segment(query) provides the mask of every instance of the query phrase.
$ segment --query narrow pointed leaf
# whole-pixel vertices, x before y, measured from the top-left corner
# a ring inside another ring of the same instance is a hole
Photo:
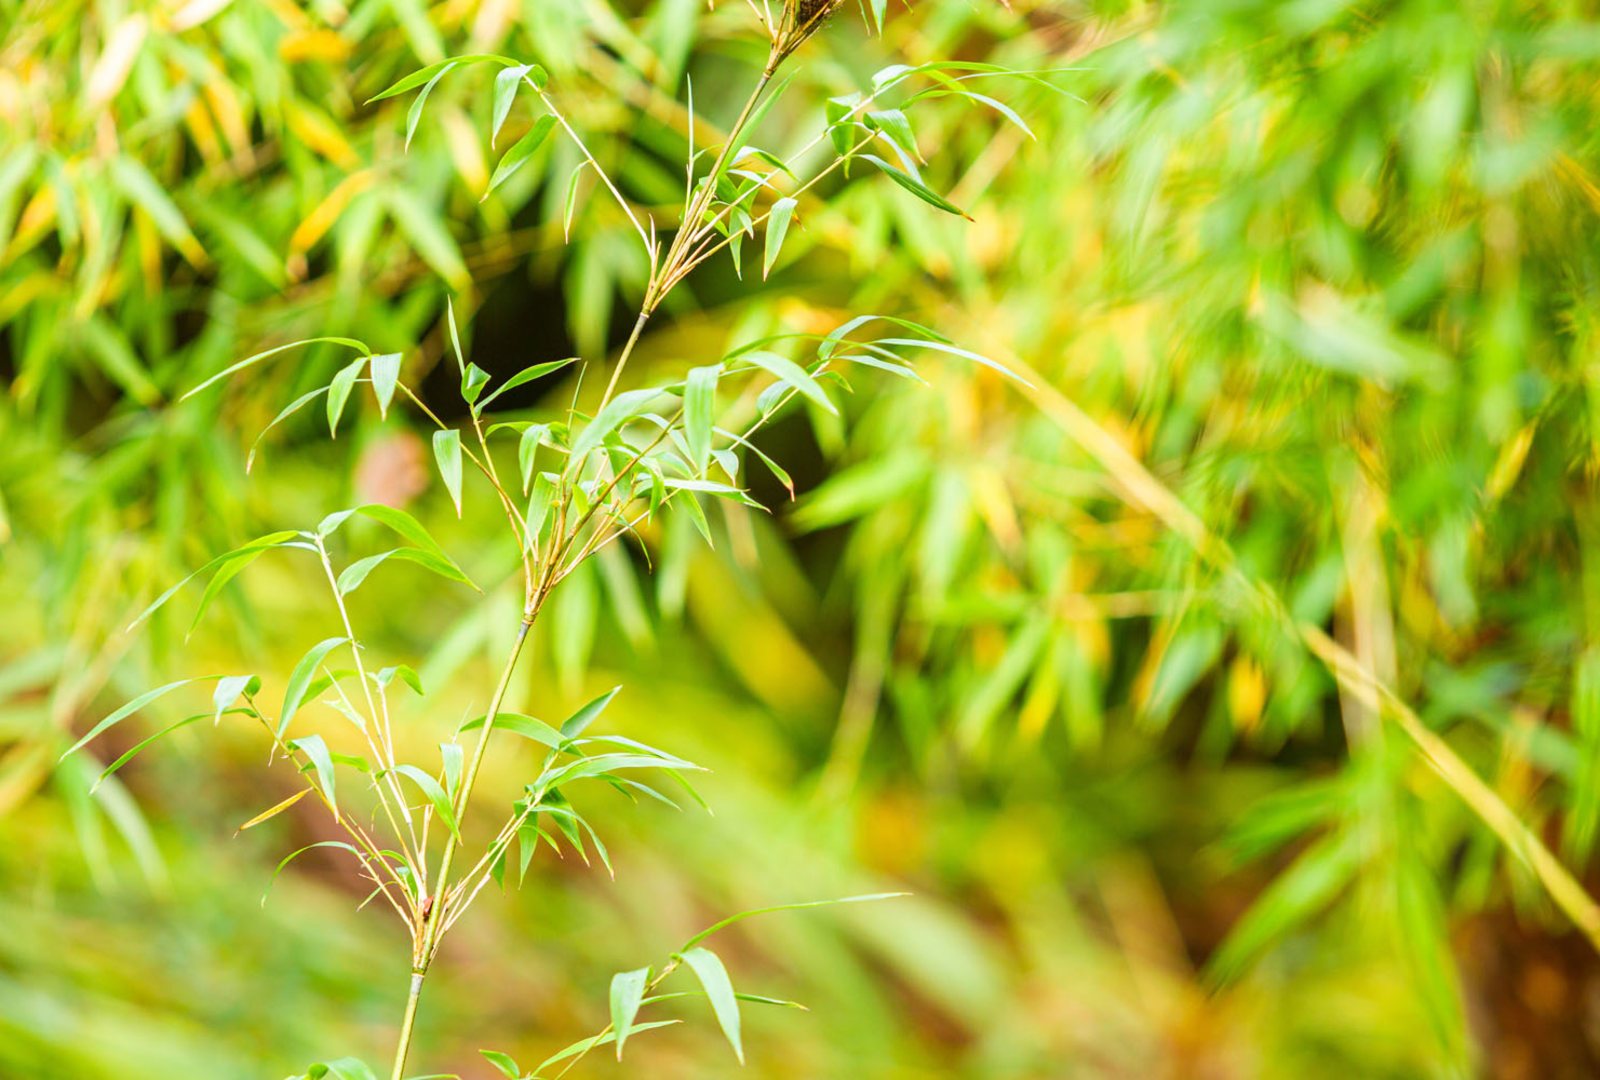
[[[498,712],[495,718],[494,731],[504,731],[521,736],[553,749],[559,749],[567,740],[559,731],[534,717],[508,712]],[[480,716],[464,724],[458,731],[465,732],[483,728],[486,717]]]
[[[318,784],[327,800],[336,821],[340,817],[337,805],[334,766],[333,760],[328,747],[320,735],[313,734],[289,741],[288,745],[305,753],[316,773]]]
[[[462,484],[462,461],[460,439],[460,433],[454,429],[446,429],[435,433],[433,437],[433,448],[441,476],[459,516],[462,510],[461,492]]]
[[[265,822],[290,808],[311,792],[309,788],[303,788],[292,795],[245,822],[236,830],[236,834]]]
[[[303,656],[290,675],[280,716],[277,730],[280,737],[286,731],[291,720],[304,702],[317,669],[332,650],[348,641],[346,637],[331,637],[315,645]]]
[[[782,247],[797,201],[789,197],[783,197],[774,202],[767,219],[763,268],[763,278],[768,275]]]
[[[572,357],[538,364],[517,373],[482,399],[478,406],[480,411],[486,408],[494,399],[510,390],[551,373],[575,362],[579,358]]]
[[[828,412],[837,415],[838,411],[816,380],[796,363],[778,354],[764,350],[755,350],[739,356],[739,361],[761,367]]]
[[[338,424],[355,383],[366,362],[366,357],[359,358],[340,370],[333,378],[330,384],[326,406],[331,438],[336,437]]]
[[[484,194],[485,198],[518,171],[536,152],[548,136],[555,125],[555,118],[548,113],[536,119],[530,128],[502,157],[496,166]]]
[[[697,934],[686,942],[683,948],[687,950],[726,927],[753,916],[777,912],[851,903],[872,902],[908,896],[906,892],[891,892],[889,893],[865,894],[841,898],[777,905],[744,911],[723,919]]]
[[[722,369],[721,364],[693,368],[687,374],[684,393],[684,429],[692,466],[697,476],[705,471],[712,444],[712,439],[716,384]]]
[[[439,81],[458,64],[447,60],[426,83],[408,110],[403,150],[407,151],[423,111],[426,100]]]
[[[612,1026],[615,1035],[616,1055],[618,1062],[622,1059],[624,1046],[640,1007],[651,970],[647,967],[617,974],[613,978],[610,990],[610,1009]]]
[[[704,948],[697,947],[686,950],[679,954],[698,977],[711,1003],[718,1022],[741,1064],[744,1060],[740,1030],[741,1025],[738,1002],[724,966],[716,954]]]
[[[98,723],[61,756],[64,759],[108,729],[171,691],[196,682],[208,681],[217,677],[209,676],[200,678],[178,680],[146,692],[138,696],[113,712]]]
[[[457,842],[461,842],[461,837],[454,812],[448,795],[435,778],[413,765],[403,764],[396,766],[396,771],[413,781],[429,801]]]
[[[560,733],[564,738],[575,738],[589,727],[621,689],[620,685],[588,702],[572,714],[561,726]]]
[[[898,184],[924,201],[946,212],[971,220],[970,216],[963,210],[899,168],[874,155],[862,153],[857,156],[879,168]]]
[[[259,677],[251,675],[221,677],[213,695],[214,719],[219,720],[224,711],[230,708],[241,695],[248,694],[252,695],[259,691],[261,684]]]
[[[371,357],[371,378],[372,386],[380,411],[380,416],[386,419],[387,410],[392,399],[397,386],[402,357],[402,353],[387,353]]]

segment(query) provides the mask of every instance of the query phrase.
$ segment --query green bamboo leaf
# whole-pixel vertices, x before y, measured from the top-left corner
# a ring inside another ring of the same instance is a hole
[[[397,352],[375,355],[370,358],[371,368],[371,383],[380,412],[380,417],[386,419],[387,410],[397,387],[402,358],[402,354]]]
[[[534,69],[538,65],[526,64],[506,68],[496,74],[493,87],[492,102],[491,147],[495,145],[498,134],[509,115],[524,75]]]
[[[890,892],[886,893],[865,894],[831,899],[783,904],[747,910],[728,917],[703,930],[688,940],[680,951],[687,951],[712,935],[727,927],[750,917],[777,912],[852,903],[872,902],[909,896],[907,892]]]
[[[608,1032],[603,1034],[582,1039],[567,1046],[542,1062],[534,1070],[532,1074],[536,1077],[549,1067],[571,1057],[586,1053],[592,1049],[615,1041],[615,1033]],[[632,1034],[678,1024],[680,1020],[668,1020],[643,1023],[634,1025],[631,1030]]]
[[[763,270],[763,278],[768,275],[782,247],[797,201],[790,197],[783,197],[774,202],[767,218]]]
[[[902,110],[896,109],[887,110],[868,110],[862,118],[868,127],[881,132],[908,155],[920,158],[920,153],[908,118]]]
[[[380,523],[437,559],[437,563],[429,562],[429,568],[447,578],[461,582],[481,592],[478,588],[420,523],[406,511],[383,504],[366,504],[330,515],[325,524],[334,523],[321,534],[327,536],[352,515],[359,514]]]
[[[334,764],[329,749],[321,736],[316,733],[288,741],[289,746],[306,754],[317,775],[318,783],[328,803],[336,821],[340,819],[336,798]]]
[[[436,432],[433,437],[433,449],[441,476],[460,518],[462,508],[461,494],[462,482],[462,461],[460,439],[460,433],[452,428]]]
[[[338,424],[351,392],[367,361],[365,356],[352,362],[336,373],[330,383],[326,406],[331,438],[336,438]]]
[[[252,696],[260,691],[261,681],[256,675],[225,676],[220,679],[213,695],[214,713],[214,722],[219,721],[221,716],[243,695]]]
[[[500,158],[480,202],[513,175],[532,157],[549,135],[556,122],[554,116],[546,113],[537,118],[526,133]]]
[[[212,714],[206,713],[198,713],[182,719],[167,726],[141,740],[103,769],[89,789],[89,794],[93,795],[99,788],[101,783],[118,771],[126,764],[150,745],[178,729],[208,718]],[[223,710],[227,712],[247,712],[242,710]]]
[[[929,204],[947,212],[970,220],[974,220],[965,211],[938,194],[910,175],[873,154],[862,153],[857,156],[880,169],[899,185]]]
[[[489,380],[489,374],[474,363],[467,363],[462,378],[460,392],[463,399],[469,406],[474,404]]]
[[[503,66],[515,66],[518,62],[508,57],[495,54],[466,54],[430,64],[402,78],[380,93],[367,100],[368,104],[404,93],[428,82],[440,71],[448,67],[457,66],[463,67],[484,62],[498,63]]]
[[[829,413],[838,415],[838,411],[816,380],[796,363],[778,354],[765,350],[753,350],[737,356],[737,362],[758,366],[772,374]]]
[[[578,357],[570,357],[565,359],[546,362],[529,367],[515,374],[504,383],[484,397],[478,405],[478,412],[483,411],[494,399],[508,391],[549,374],[575,362]]]
[[[524,737],[553,749],[560,749],[568,740],[554,728],[537,718],[513,712],[498,712],[495,718],[494,731],[504,731]],[[463,725],[458,731],[466,732],[483,728],[486,716],[480,716]]]
[[[620,685],[591,700],[574,712],[561,726],[560,733],[565,738],[575,738],[583,733],[604,710],[621,689]]]
[[[408,152],[410,143],[421,116],[427,98],[440,80],[453,68],[458,65],[452,61],[446,61],[426,83],[408,110],[403,150]]]
[[[300,534],[293,531],[279,531],[258,538],[238,548],[218,556],[167,589],[138,616],[127,628],[127,632],[131,632],[160,608],[174,595],[195,578],[224,566],[247,555],[253,556],[294,539]]]
[[[731,498],[753,508],[761,508],[761,504],[738,487],[717,481],[663,477],[663,483],[666,488],[676,490],[685,490],[705,493],[720,497]]]
[[[451,802],[446,792],[432,776],[412,765],[403,764],[395,766],[395,771],[409,778],[424,794],[456,840],[460,843],[461,837]]]
[[[409,666],[402,664],[383,668],[376,674],[375,678],[380,688],[386,690],[397,675],[404,682],[420,697],[424,695],[423,685],[417,672]]]
[[[998,372],[1026,387],[1033,388],[1033,384],[1024,379],[993,359],[969,350],[963,349],[943,341],[918,339],[892,338],[879,339],[876,344],[923,348],[956,356],[971,360]]]
[[[430,552],[414,548],[397,548],[357,560],[349,565],[338,577],[337,586],[340,595],[348,595],[361,585],[374,568],[392,558],[415,563],[439,575],[453,580],[459,578],[459,573],[452,565]]]
[[[453,298],[447,297],[446,323],[453,354],[457,362],[458,368],[464,383],[467,376],[467,365],[462,348],[458,326],[454,315]]]
[[[498,1051],[480,1049],[479,1053],[502,1074],[515,1080],[523,1075],[515,1060],[508,1055]]]
[[[271,430],[286,420],[315,399],[329,391],[329,387],[324,386],[311,391],[296,399],[287,406],[264,428],[259,432],[247,455],[246,464],[246,473],[250,472],[260,443]]]
[[[665,769],[705,771],[704,767],[679,759],[654,755],[614,753],[583,758],[562,767],[542,779],[543,785],[548,789],[579,780],[604,776],[616,770],[629,769]]]
[[[616,395],[581,432],[573,444],[569,461],[574,464],[580,462],[588,452],[601,444],[604,439],[626,421],[635,417],[645,410],[645,406],[671,391],[647,388],[628,391]]]
[[[640,1007],[651,970],[647,967],[617,974],[613,978],[610,989],[610,1008],[612,1028],[615,1035],[616,1055],[618,1062],[622,1059],[624,1046]]]
[[[331,847],[348,851],[359,859],[362,857],[360,852],[348,842],[333,840],[327,840],[313,843],[300,848],[284,858],[276,867],[261,898],[261,904],[264,905],[273,883],[288,863],[303,853],[314,849]]]
[[[724,966],[716,954],[704,948],[697,947],[685,950],[677,955],[694,971],[709,998],[718,1022],[741,1064],[744,1060],[740,1031],[741,1025],[738,1002]]]
[[[360,1060],[352,1057],[346,1057],[325,1063],[324,1068],[338,1080],[377,1080],[373,1071],[367,1064]]]
[[[179,400],[186,400],[214,384],[241,370],[276,354],[305,345],[320,343],[329,343],[342,345],[360,350],[363,354],[370,355],[370,350],[365,343],[355,339],[340,337],[313,337],[292,342],[259,352],[239,361],[207,379],[184,394]]]
[[[293,670],[288,681],[277,729],[280,738],[285,733],[291,720],[304,702],[317,669],[333,649],[349,641],[347,637],[331,637],[316,644],[304,655]]]
[[[704,473],[712,445],[712,439],[716,384],[722,370],[722,364],[692,368],[687,374],[684,393],[684,429],[691,465],[696,475]]]

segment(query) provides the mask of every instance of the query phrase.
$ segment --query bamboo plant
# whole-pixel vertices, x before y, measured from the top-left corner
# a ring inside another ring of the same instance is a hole
[[[640,243],[650,270],[634,323],[591,414],[572,405],[552,420],[496,419],[489,407],[510,390],[567,368],[585,369],[581,358],[535,364],[491,387],[492,376],[464,356],[452,304],[444,315],[467,418],[462,428],[446,423],[403,376],[402,353],[377,353],[355,337],[321,337],[269,347],[209,378],[185,396],[198,396],[272,356],[315,342],[355,351],[328,383],[288,403],[267,430],[320,400],[334,435],[358,385],[368,386],[383,417],[398,397],[435,428],[431,446],[442,481],[459,515],[469,466],[500,507],[520,571],[523,595],[516,624],[507,628],[504,661],[483,714],[449,731],[434,765],[401,760],[390,715],[396,693],[424,691],[416,671],[400,663],[375,668],[352,620],[347,600],[386,561],[409,561],[462,586],[478,587],[412,515],[373,503],[330,513],[314,529],[273,531],[214,559],[158,597],[134,623],[134,629],[194,578],[209,578],[194,616],[195,624],[229,581],[265,552],[288,549],[307,554],[329,590],[336,632],[311,647],[289,675],[282,704],[272,711],[254,673],[182,679],[147,692],[103,719],[72,750],[167,694],[193,684],[212,684],[210,706],[145,738],[103,770],[103,781],[161,736],[192,723],[238,716],[261,730],[274,762],[296,771],[303,785],[244,824],[253,828],[309,797],[322,803],[340,837],[309,845],[344,851],[410,935],[409,978],[389,1075],[404,1080],[424,985],[445,937],[489,884],[524,875],[541,845],[593,850],[609,866],[607,848],[570,796],[585,781],[599,780],[626,794],[677,805],[650,775],[697,796],[686,775],[701,767],[668,751],[592,728],[620,687],[590,701],[557,726],[504,708],[525,644],[554,590],[583,563],[665,513],[685,514],[710,541],[703,498],[758,505],[741,485],[742,467],[753,456],[793,493],[790,477],[752,442],[758,431],[793,402],[834,414],[849,364],[918,381],[913,355],[932,351],[1007,370],[922,325],[889,316],[857,315],[827,334],[792,332],[758,338],[668,384],[622,388],[628,361],[662,302],[697,268],[726,249],[739,270],[744,240],[761,236],[763,273],[771,269],[803,204],[819,183],[856,163],[870,165],[925,202],[953,215],[965,213],[925,183],[907,108],[921,100],[958,94],[997,108],[1022,127],[1011,110],[966,88],[967,80],[1007,73],[990,65],[955,63],[884,68],[865,92],[832,99],[817,136],[785,160],[750,139],[781,91],[780,71],[843,5],[843,0],[746,0],[766,42],[767,59],[725,138],[713,146],[695,146],[692,89],[683,205],[667,240],[653,215],[630,202],[563,112],[543,68],[502,55],[478,54],[441,61],[404,77],[373,100],[417,91],[405,124],[408,143],[433,89],[451,72],[475,65],[494,66],[491,142],[526,91],[539,114],[496,164],[489,192],[524,165],[557,129],[577,147],[582,159],[569,184],[569,217],[583,172],[592,172]],[[507,1077],[561,1075],[601,1044],[613,1044],[619,1061],[630,1035],[678,1021],[638,1019],[642,1009],[690,993],[704,995],[741,1062],[739,1001],[788,1004],[735,992],[724,965],[703,943],[713,933],[751,914],[837,901],[815,901],[739,913],[696,935],[659,965],[616,974],[611,984],[611,1023],[526,1072],[502,1052],[482,1052]],[[543,763],[483,840],[468,822],[495,733],[530,741],[547,751]],[[406,543],[352,560],[340,551],[341,528],[358,516],[375,522]],[[357,731],[362,752],[342,754],[311,727],[306,707],[319,699]],[[304,1077],[368,1078],[376,1074],[356,1057],[312,1065]],[[699,989],[664,992],[662,982],[687,968]],[[500,454],[515,442],[515,468]],[[827,159],[804,166],[820,147]]]

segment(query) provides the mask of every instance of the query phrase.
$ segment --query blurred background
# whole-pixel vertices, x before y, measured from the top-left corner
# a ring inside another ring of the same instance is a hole
[[[773,328],[823,330],[865,311],[911,317],[1028,375],[1031,391],[970,363],[927,361],[928,386],[855,375],[843,418],[797,412],[759,443],[792,474],[798,498],[756,468],[748,480],[767,513],[718,504],[711,547],[675,524],[608,552],[558,591],[510,703],[551,720],[619,683],[606,725],[705,764],[708,813],[590,796],[617,874],[541,854],[521,892],[489,893],[449,940],[426,993],[414,1071],[487,1076],[479,1046],[532,1061],[605,1025],[610,974],[653,962],[723,914],[765,904],[898,889],[909,899],[752,919],[716,941],[740,989],[806,1002],[811,1012],[748,1006],[742,1071],[709,1017],[631,1041],[625,1066],[597,1054],[575,1076],[912,1078],[1585,1077],[1600,1071],[1600,963],[1535,881],[1395,729],[1306,651],[1292,624],[1321,628],[1382,680],[1592,887],[1600,804],[1600,231],[1600,11],[1578,0],[1174,0],[1159,3],[927,0],[891,7],[881,38],[849,9],[797,58],[798,74],[755,138],[784,154],[821,131],[824,99],[862,88],[887,63],[980,60],[1043,74],[971,85],[1004,105],[939,100],[912,114],[930,181],[975,219],[947,217],[866,170],[831,180],[805,201],[771,277],[713,262],[650,325],[632,375],[666,379]],[[646,273],[616,208],[584,187],[563,243],[572,144],[557,139],[486,201],[491,72],[473,68],[441,83],[404,154],[405,98],[362,104],[401,75],[452,54],[499,51],[549,68],[552,92],[630,197],[667,219],[680,200],[691,78],[701,145],[732,119],[764,57],[746,5],[680,0],[0,0],[0,1076],[23,1078],[279,1077],[344,1053],[383,1061],[405,992],[407,943],[341,858],[308,852],[262,894],[283,855],[334,833],[309,802],[243,835],[237,826],[293,789],[251,732],[200,725],[172,736],[89,795],[100,766],[192,705],[176,694],[58,767],[60,752],[124,701],[177,677],[256,670],[274,701],[286,673],[336,617],[305,564],[272,555],[235,580],[191,636],[192,596],[130,636],[122,630],[157,593],[224,549],[365,500],[405,504],[488,590],[482,598],[398,567],[374,578],[353,612],[375,654],[416,667],[428,692],[398,724],[420,756],[481,702],[521,596],[484,491],[458,520],[433,474],[418,416],[360,407],[331,444],[311,410],[268,434],[248,477],[245,453],[279,408],[345,362],[318,348],[260,365],[203,408],[180,394],[245,354],[297,337],[344,333],[405,354],[405,375],[447,419],[463,416],[443,349],[445,297],[454,298],[470,360],[499,377],[548,358],[616,354]],[[563,409],[575,390],[563,376],[501,399],[519,417]],[[512,797],[532,757],[491,761],[484,802]],[[533,117],[522,103],[502,136],[519,137]]]

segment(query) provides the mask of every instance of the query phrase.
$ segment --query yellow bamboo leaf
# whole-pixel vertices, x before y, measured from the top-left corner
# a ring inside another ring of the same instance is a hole
[[[46,235],[56,219],[56,200],[53,187],[41,186],[25,206],[19,218],[11,240],[0,257],[0,265],[7,264],[37,244]]]
[[[312,61],[338,62],[348,58],[352,44],[344,37],[333,31],[325,29],[309,29],[286,35],[280,42],[278,48],[279,58],[288,63]]]
[[[208,164],[215,165],[224,160],[226,156],[217,135],[216,126],[210,113],[201,99],[196,98],[185,113],[184,122],[201,156]]]
[[[309,793],[311,788],[302,788],[298,792],[245,822],[236,830],[236,834],[264,822],[288,809]]]
[[[211,80],[205,84],[202,91],[224,138],[235,152],[248,154],[253,146],[248,115],[237,93],[231,84],[224,80]]]
[[[353,173],[343,179],[313,210],[300,224],[291,236],[289,248],[291,256],[304,255],[322,238],[355,196],[371,187],[376,179],[376,173],[371,169]]]
[[[291,132],[315,151],[343,169],[348,170],[359,168],[361,164],[360,158],[339,129],[327,115],[315,107],[300,101],[286,102],[285,115]]]
[[[1236,657],[1230,668],[1227,686],[1227,700],[1230,716],[1237,732],[1251,732],[1259,722],[1265,705],[1267,690],[1266,681],[1261,667],[1250,657],[1242,655]]]

